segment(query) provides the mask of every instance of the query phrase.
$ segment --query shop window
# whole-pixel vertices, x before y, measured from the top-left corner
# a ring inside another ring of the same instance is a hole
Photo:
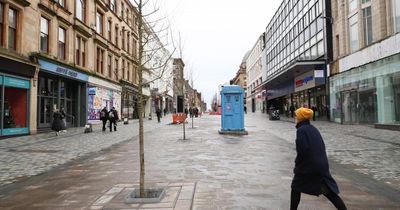
[[[4,100],[4,128],[22,128],[26,127],[27,123],[27,118],[26,120],[27,112],[27,90],[25,89],[16,88],[12,87],[5,87]]]
[[[9,23],[8,32],[8,48],[11,49],[16,50],[16,45],[17,27],[17,12],[15,9],[11,8],[9,8],[8,25]]]
[[[40,46],[40,51],[43,53],[48,53],[49,39],[49,20],[43,17],[41,17],[40,27],[41,31]]]
[[[66,43],[66,30],[64,28],[60,27],[58,29],[58,58],[63,60],[65,59]]]

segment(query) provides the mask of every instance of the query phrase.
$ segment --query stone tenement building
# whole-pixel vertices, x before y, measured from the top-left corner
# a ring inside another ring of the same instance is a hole
[[[379,1],[369,0],[332,0],[333,45],[333,61],[330,66],[331,71],[330,82],[330,105],[331,119],[336,122],[347,124],[374,124],[380,126],[386,126],[397,127],[400,121],[400,33],[400,0],[383,0]]]
[[[99,119],[99,110],[105,107],[109,108],[115,107],[122,116],[133,118],[135,111],[133,105],[136,99],[137,85],[137,42],[138,38],[136,10],[128,0],[33,0],[29,1],[21,0],[0,1],[0,83],[3,87],[1,97],[1,119],[5,119],[0,125],[0,135],[26,134],[49,129],[50,127],[54,110],[64,109],[67,114],[66,119],[68,126],[83,126],[87,121]]]

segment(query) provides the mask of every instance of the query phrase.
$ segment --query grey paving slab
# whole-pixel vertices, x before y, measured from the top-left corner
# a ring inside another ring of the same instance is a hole
[[[174,192],[163,206],[151,205],[147,206],[135,205],[128,207],[122,205],[113,209],[123,208],[128,209],[213,209],[289,209],[290,186],[295,155],[294,140],[295,129],[292,123],[281,121],[269,121],[266,116],[247,114],[246,119],[246,128],[250,134],[246,136],[227,136],[218,134],[219,124],[219,116],[206,116],[195,120],[197,129],[187,129],[188,141],[179,140],[182,136],[182,125],[170,125],[147,122],[145,144],[146,182],[148,186],[167,186],[174,189],[178,188],[183,199],[174,199]],[[9,185],[19,188],[13,191],[0,191],[0,209],[22,209],[34,206],[38,209],[62,209],[68,204],[77,209],[99,209],[110,204],[115,198],[121,199],[122,193],[114,194],[122,188],[136,188],[139,177],[138,142],[134,137],[131,141],[125,141],[107,150],[102,151],[62,169],[51,169],[49,173],[37,176],[39,179],[30,179]],[[394,197],[400,194],[396,191],[387,190],[398,187],[395,176],[380,177],[384,170],[399,171],[398,165],[386,163],[378,157],[386,157],[382,153],[392,150],[390,162],[394,163],[399,149],[395,142],[381,141],[378,135],[365,139],[357,139],[344,132],[349,126],[314,123],[320,128],[325,139],[330,159],[334,161],[332,172],[340,187],[342,197],[350,209],[400,209],[400,202],[390,198],[375,189],[356,181],[359,175],[365,175],[364,180],[373,180],[378,189],[392,192]],[[326,198],[303,195],[299,209],[335,209]],[[367,164],[361,163],[359,157],[350,152],[345,155],[334,151],[367,151],[380,146],[375,155],[368,154],[362,157]],[[101,198],[105,195],[115,195],[114,198]],[[131,127],[121,132],[122,136],[125,131],[131,133]],[[362,173],[356,172],[361,168],[366,170]],[[341,170],[341,166],[346,166],[348,170]],[[331,132],[329,125],[336,129]],[[105,202],[96,203],[98,199]],[[110,191],[113,188],[119,189]]]

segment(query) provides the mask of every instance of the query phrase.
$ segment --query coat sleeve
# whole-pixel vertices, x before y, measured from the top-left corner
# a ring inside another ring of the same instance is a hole
[[[296,149],[297,153],[296,162],[301,162],[303,159],[307,150],[308,150],[309,146],[307,139],[306,131],[299,129],[296,134]]]

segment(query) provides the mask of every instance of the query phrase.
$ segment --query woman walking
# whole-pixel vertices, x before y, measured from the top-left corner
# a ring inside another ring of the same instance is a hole
[[[52,126],[51,129],[56,132],[56,136],[59,136],[59,132],[63,129],[62,114],[60,113],[58,109],[54,109]]]
[[[297,130],[296,137],[296,147],[297,155],[295,160],[294,177],[292,181],[291,201],[290,208],[292,210],[297,210],[301,197],[301,193],[318,196],[322,194],[329,199],[338,210],[348,210],[342,200],[338,195],[339,191],[338,187],[329,170],[329,166],[324,143],[323,139],[319,132],[314,126],[310,124],[310,120],[313,116],[313,110],[306,108],[300,108],[295,111],[296,119],[296,126]]]

